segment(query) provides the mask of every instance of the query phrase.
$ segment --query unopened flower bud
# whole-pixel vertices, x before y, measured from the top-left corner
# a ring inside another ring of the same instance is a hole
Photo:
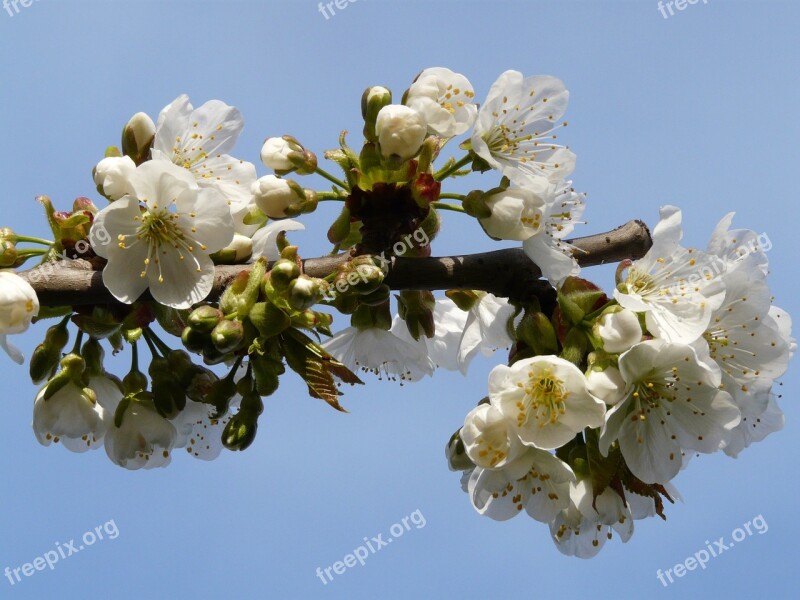
[[[284,175],[294,171],[301,175],[315,173],[317,166],[317,159],[314,153],[305,149],[294,137],[286,135],[285,136],[268,138],[264,143],[261,150],[261,159],[264,165],[280,175]]]
[[[445,449],[448,466],[451,471],[463,471],[476,467],[467,454],[463,440],[461,438],[461,431],[459,428],[451,437]]]
[[[401,163],[415,156],[419,150],[426,136],[427,130],[427,125],[422,115],[410,108],[402,105],[389,105],[382,108],[377,117],[375,128],[382,155],[395,163]]]
[[[34,350],[30,364],[30,375],[33,383],[39,384],[52,376],[60,361],[62,352],[68,341],[69,337],[67,326],[67,320],[62,322],[49,328],[46,333],[44,341]]]
[[[590,393],[610,406],[615,405],[625,398],[625,394],[626,384],[619,370],[616,367],[608,365],[602,371],[592,367],[587,374],[587,388]]]
[[[126,395],[132,394],[136,394],[140,392],[144,392],[147,388],[148,384],[148,379],[143,372],[136,370],[132,370],[122,379],[123,391]]]
[[[190,314],[187,320],[188,325],[197,332],[206,333],[210,333],[225,316],[221,310],[209,305],[203,305],[193,310]]]
[[[543,312],[527,312],[520,321],[516,329],[516,337],[530,347],[538,355],[558,354],[559,348],[555,329],[550,320]]]
[[[593,329],[596,336],[602,340],[603,348],[607,353],[622,353],[641,341],[643,332],[637,315],[634,311],[617,307],[613,308],[602,315],[595,323]]]
[[[240,234],[235,234],[229,245],[215,252],[210,255],[215,264],[223,264],[228,265],[245,263],[252,255],[253,249],[253,243],[251,238]]]
[[[281,333],[291,326],[292,320],[285,312],[270,302],[259,302],[254,305],[248,316],[248,318],[253,324],[261,335],[265,337],[272,337]]]
[[[304,190],[295,181],[279,178],[273,175],[267,175],[254,182],[251,187],[251,191],[254,197],[254,201],[258,208],[267,216],[274,219],[281,219],[300,212],[300,208],[307,199]]]
[[[225,447],[230,450],[244,450],[252,444],[256,436],[258,424],[258,415],[254,411],[244,410],[240,410],[237,414],[232,416],[230,420],[226,425],[222,434],[222,442]]]
[[[211,331],[211,340],[214,346],[219,352],[226,353],[233,351],[241,344],[244,338],[244,329],[241,321],[235,320],[223,320]]]
[[[129,192],[129,180],[136,169],[136,165],[132,159],[128,156],[121,157],[110,157],[102,159],[95,167],[93,173],[94,182],[97,187],[98,192],[111,201],[117,200]]]
[[[366,140],[374,143],[378,141],[378,137],[376,131],[376,122],[378,115],[383,108],[391,104],[392,100],[392,95],[390,90],[382,86],[374,86],[366,89],[362,95],[361,105],[362,113],[365,123],[363,134]]]
[[[24,264],[26,257],[20,257],[18,253],[15,245],[13,242],[6,240],[0,240],[0,268],[15,268]]]
[[[422,335],[432,339],[435,332],[435,326],[433,318],[433,311],[435,304],[435,300],[431,291],[415,291],[403,290],[398,296],[398,309],[400,317],[404,319],[408,328],[409,332],[415,340],[419,340]]]
[[[320,290],[319,286],[315,280],[305,275],[301,275],[290,283],[288,287],[288,301],[291,307],[300,311],[310,308],[320,300]]]
[[[175,373],[170,367],[168,359],[159,357],[154,357],[148,369],[152,382],[152,394],[154,406],[160,415],[168,419],[172,419],[180,413],[186,406],[186,393]]]
[[[181,335],[181,340],[187,350],[198,353],[202,352],[209,340],[209,332],[201,332],[189,326],[187,326]]]
[[[295,261],[287,259],[281,259],[274,264],[269,274],[270,283],[275,290],[279,292],[286,290],[291,282],[295,279],[300,276],[300,269]]]
[[[155,135],[155,125],[150,117],[142,111],[133,115],[124,128],[122,134],[122,152],[133,160],[137,166],[148,159],[150,155],[150,151]]]

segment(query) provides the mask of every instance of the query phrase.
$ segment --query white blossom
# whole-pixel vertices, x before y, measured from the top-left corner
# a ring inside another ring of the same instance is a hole
[[[25,362],[22,353],[13,345],[8,342],[7,336],[25,332],[29,327],[33,318],[38,315],[40,307],[37,295],[29,283],[11,270],[0,270],[0,347],[18,364]]]
[[[740,412],[727,392],[719,389],[720,375],[718,370],[701,361],[691,346],[658,339],[641,342],[619,357],[619,370],[626,384],[626,398],[608,411],[600,436],[600,450],[605,456],[612,442],[617,441],[626,463],[633,474],[645,483],[665,483],[677,475],[682,463],[682,448],[704,453],[713,453],[727,442],[731,431],[740,421]]]
[[[614,296],[621,306],[637,312],[644,312],[647,329],[651,334],[669,341],[689,344],[700,337],[709,325],[714,311],[722,304],[725,294],[724,285],[721,278],[712,275],[713,257],[701,251],[683,248],[678,244],[682,236],[680,210],[672,205],[661,208],[661,218],[653,233],[653,245],[643,258],[632,263],[628,270],[627,277],[617,285]]]
[[[234,232],[232,217],[226,203],[215,189],[198,187],[187,171],[165,161],[147,161],[138,167],[130,180],[130,192],[96,214],[89,237],[95,252],[109,261],[103,271],[103,282],[120,302],[133,303],[148,287],[156,301],[175,308],[187,308],[205,298],[213,287],[214,267],[210,254],[226,246],[232,239]]]
[[[432,375],[435,369],[434,363],[423,349],[400,338],[389,331],[378,328],[367,328],[347,327],[322,344],[324,349],[352,370],[361,369],[392,380],[399,379],[403,381],[416,381],[427,375]]]
[[[514,421],[519,437],[524,444],[543,449],[555,449],[565,444],[586,427],[598,427],[602,424],[605,413],[605,403],[588,393],[586,377],[574,364],[556,356],[539,356],[518,361],[511,366],[498,365],[491,372],[489,378],[489,397],[492,404]]]
[[[477,108],[474,102],[475,93],[472,86],[466,77],[443,67],[434,67],[423,70],[409,88],[405,98],[404,103],[421,114],[425,120],[429,131],[444,138],[449,138],[466,132],[473,124],[477,115]]]
[[[136,166],[133,160],[127,156],[120,157],[107,157],[101,160],[95,167],[93,175],[95,184],[109,200],[116,200],[128,193],[130,178],[136,170]]]
[[[576,276],[581,270],[574,255],[579,251],[564,239],[572,233],[576,224],[580,223],[585,206],[585,194],[576,192],[568,179],[549,183],[547,192],[541,195],[548,200],[543,208],[542,227],[539,233],[528,238],[523,243],[523,251],[541,270],[543,275],[552,285],[559,286],[567,276]]]
[[[554,130],[563,125],[557,123],[566,110],[569,94],[560,80],[550,76],[536,76],[525,78],[517,71],[510,70],[503,73],[492,86],[485,102],[480,108],[471,139],[472,150],[492,167],[499,170],[513,182],[521,186],[531,185],[540,187],[542,179],[555,182],[569,175],[575,167],[575,156],[571,151],[555,142]]]

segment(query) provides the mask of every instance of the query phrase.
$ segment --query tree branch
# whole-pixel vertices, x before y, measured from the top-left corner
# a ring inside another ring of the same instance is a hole
[[[522,298],[532,293],[537,295],[549,289],[547,282],[541,279],[541,270],[518,248],[459,256],[416,258],[392,258],[386,282],[394,290],[415,289],[431,290],[466,289],[483,290],[503,297]],[[117,302],[102,283],[102,259],[89,261],[79,259],[47,263],[19,274],[34,287],[42,306],[112,304]],[[609,232],[570,240],[577,249],[575,255],[581,266],[594,266],[629,258],[634,259],[642,257],[652,245],[649,229],[642,221],[634,220]],[[347,253],[334,256],[308,259],[304,260],[304,271],[312,277],[326,277],[348,258]],[[217,299],[234,277],[249,265],[217,266],[214,286],[208,300]]]

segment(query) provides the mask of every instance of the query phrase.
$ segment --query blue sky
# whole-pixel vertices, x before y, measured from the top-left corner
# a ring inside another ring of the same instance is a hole
[[[702,247],[719,217],[736,210],[735,224],[769,235],[772,290],[778,304],[798,316],[796,190],[788,176],[797,171],[798,107],[798,3],[701,0],[664,19],[655,0],[571,2],[353,0],[326,20],[315,2],[63,2],[38,0],[12,16],[0,9],[0,130],[1,224],[31,235],[47,233],[33,196],[46,193],[65,208],[77,195],[95,196],[90,171],[130,115],[141,110],[152,115],[182,92],[197,105],[216,97],[241,108],[247,122],[236,155],[256,163],[263,138],[290,132],[319,153],[334,146],[340,129],[349,129],[358,143],[361,91],[370,84],[387,85],[399,96],[419,70],[444,65],[469,77],[480,100],[498,74],[507,69],[559,76],[571,91],[568,128],[559,136],[579,155],[574,186],[588,193],[587,224],[578,235],[604,231],[635,217],[655,225],[659,206],[672,202],[684,208],[685,242]],[[444,372],[412,386],[373,381],[345,395],[346,416],[307,396],[303,385],[288,376],[266,404],[257,441],[249,450],[204,464],[179,451],[168,469],[132,473],[111,465],[102,450],[82,456],[38,445],[29,426],[35,390],[23,369],[0,359],[3,417],[0,421],[0,568],[16,567],[112,521],[119,532],[14,585],[0,577],[0,598],[84,597],[149,598],[368,598],[504,597],[627,598],[790,597],[797,593],[798,570],[788,568],[800,531],[796,514],[798,429],[797,376],[791,367],[780,389],[787,427],[733,460],[720,455],[699,458],[675,480],[686,502],[667,507],[668,521],[640,521],[629,544],[614,540],[591,562],[564,557],[552,546],[545,526],[523,517],[501,524],[476,515],[444,460],[443,447],[468,410],[485,394],[486,375],[499,358],[475,361],[467,378]],[[655,576],[761,514],[768,527],[665,588]],[[417,510],[425,522],[324,586],[314,571],[331,565]],[[488,250],[491,246],[474,221],[449,213],[433,252],[441,254]],[[294,237],[307,257],[328,251],[323,234],[334,215],[323,208],[305,221],[309,230]],[[612,266],[583,272],[608,290],[614,281]],[[42,325],[16,340],[29,353],[45,333]],[[488,177],[470,182],[490,188],[495,181]]]

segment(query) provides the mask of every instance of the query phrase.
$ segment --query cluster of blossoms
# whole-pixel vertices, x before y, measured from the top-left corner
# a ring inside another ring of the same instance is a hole
[[[35,256],[43,262],[23,278],[9,270],[0,272],[0,345],[19,363],[23,357],[5,337],[25,331],[34,319],[57,318],[29,362],[32,380],[42,386],[34,402],[33,430],[43,446],[56,442],[77,453],[103,445],[112,462],[129,469],[165,466],[177,447],[200,459],[214,459],[222,449],[243,450],[255,440],[264,397],[275,393],[287,366],[304,380],[311,395],[340,410],[341,383],[360,384],[359,371],[402,382],[418,380],[440,368],[466,373],[474,356],[510,347],[508,362],[491,371],[487,393],[446,445],[450,469],[463,471],[462,485],[478,513],[505,520],[523,511],[547,525],[560,551],[581,557],[594,556],[615,530],[625,542],[632,536],[634,520],[663,513],[663,500],[678,497],[671,481],[695,453],[724,452],[731,456],[783,426],[773,389],[795,348],[789,315],[770,304],[765,253],[754,231],[730,229],[732,214],[720,221],[705,252],[681,246],[681,212],[664,206],[647,255],[620,263],[612,297],[579,275],[578,248],[568,239],[583,213],[586,196],[572,187],[575,154],[556,141],[569,95],[560,79],[508,71],[499,76],[480,106],[468,78],[442,67],[421,72],[396,104],[388,87],[369,87],[361,98],[364,142],[356,152],[341,134],[338,147],[323,154],[343,171],[340,177],[320,168],[316,155],[291,135],[266,138],[259,158],[272,173],[259,178],[255,165],[229,155],[244,125],[238,110],[216,100],[195,109],[183,95],[162,110],[156,121],[139,112],[124,127],[121,148],[111,147],[92,172],[96,189],[109,203],[100,210],[88,197],[75,200],[72,211],[58,211],[42,196],[54,242],[0,230],[0,268],[16,268]],[[425,260],[442,225],[442,210],[474,218],[490,239],[515,241],[548,284],[507,299],[480,289],[448,289],[443,297],[404,284],[393,305],[391,273],[396,261]],[[113,298],[66,306],[41,305],[31,284],[55,262],[78,258],[102,273],[103,284]],[[340,208],[327,233],[332,256],[304,262],[285,234],[304,227],[292,218],[317,210],[321,202],[338,202]],[[488,171],[496,186],[463,194],[441,191],[445,180]],[[130,348],[131,368],[121,380],[104,370],[104,344],[116,352]],[[459,135],[464,155],[433,166],[447,143]],[[324,192],[306,187],[288,176],[318,176],[331,184]],[[332,333],[333,317],[321,307],[350,316],[350,326]],[[142,344],[150,354],[146,375],[139,367]],[[162,339],[164,332],[181,341],[178,350]],[[65,353],[72,327],[77,329],[73,348]],[[18,249],[22,241],[43,247]],[[210,367],[228,367],[221,377]]]
[[[554,542],[563,553],[584,558],[593,557],[615,530],[624,542],[633,534],[633,520],[663,514],[663,496],[672,501],[677,494],[670,482],[695,454],[722,451],[731,456],[783,427],[783,416],[772,390],[795,349],[789,315],[772,304],[766,282],[767,260],[754,231],[729,229],[732,213],[719,223],[705,251],[681,247],[681,210],[667,205],[653,234],[653,246],[641,260],[620,262],[613,299],[589,281],[570,276],[558,290],[557,304],[549,315],[526,313],[518,322],[509,366],[498,366],[490,373],[487,397],[468,416],[447,447],[451,469],[464,471],[462,484],[477,512],[503,521],[525,510],[530,516],[549,525]]]

